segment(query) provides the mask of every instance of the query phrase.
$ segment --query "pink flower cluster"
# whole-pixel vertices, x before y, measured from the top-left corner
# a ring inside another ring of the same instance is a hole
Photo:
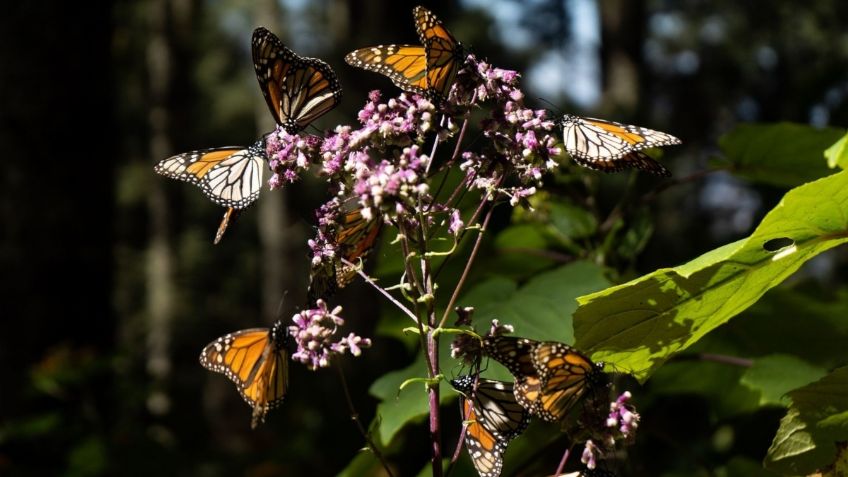
[[[343,326],[344,322],[340,315],[342,309],[339,305],[330,311],[325,302],[320,299],[315,303],[317,308],[305,310],[293,316],[293,325],[289,327],[289,331],[297,346],[296,352],[292,355],[292,359],[305,364],[311,370],[328,367],[333,356],[342,355],[348,351],[354,356],[360,356],[362,348],[370,347],[371,343],[370,339],[360,337],[352,333],[345,337],[334,340],[339,327]]]

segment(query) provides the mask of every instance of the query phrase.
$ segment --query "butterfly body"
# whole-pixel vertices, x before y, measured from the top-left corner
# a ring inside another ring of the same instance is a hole
[[[515,401],[512,383],[479,378],[476,392],[474,388],[474,375],[466,375],[451,381],[453,387],[464,394],[460,401],[463,419],[467,422],[465,444],[473,464],[481,477],[496,477],[500,475],[503,464],[503,456],[510,441],[522,433],[529,423],[530,416],[526,410]]]
[[[263,421],[267,412],[283,402],[288,386],[288,356],[287,344],[289,337],[288,331],[281,321],[277,321],[271,328],[255,328],[242,330],[222,336],[205,347],[200,354],[200,364],[211,371],[223,374],[235,383],[240,394],[253,409],[252,427]]]
[[[252,40],[252,56],[257,79],[267,104],[276,122],[291,134],[295,134],[316,119],[335,107],[340,102],[342,91],[336,75],[330,66],[320,59],[299,56],[280,41],[278,37],[265,28],[260,27],[254,30]]]
[[[646,128],[593,118],[565,114],[560,121],[563,131],[563,141],[566,151],[582,166],[606,172],[612,172],[631,167],[647,171],[656,175],[667,176],[671,175],[667,169],[642,151],[649,148],[680,144],[681,140],[669,134]]]

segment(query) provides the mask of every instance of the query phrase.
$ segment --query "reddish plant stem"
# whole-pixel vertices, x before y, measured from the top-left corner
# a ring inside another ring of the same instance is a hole
[[[570,453],[570,449],[566,447],[566,449],[554,475],[555,476],[557,477],[561,475],[567,461]]]
[[[439,408],[440,395],[438,382],[429,386],[429,427],[432,449],[432,472],[433,477],[439,477],[443,476],[442,461],[441,436]],[[427,352],[430,356],[431,369],[430,370],[431,378],[438,374],[439,359],[438,352],[438,338],[432,335],[432,331],[428,333],[428,347]]]

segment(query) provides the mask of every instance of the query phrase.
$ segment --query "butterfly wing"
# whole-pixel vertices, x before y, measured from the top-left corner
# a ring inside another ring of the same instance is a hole
[[[333,264],[323,264],[311,271],[308,293],[308,301],[314,304],[318,298],[326,298],[334,293],[337,289],[346,287],[354,278],[358,269],[358,265],[361,260],[365,259],[374,247],[381,231],[383,222],[381,218],[374,218],[370,221],[364,218],[358,208],[342,215],[335,233],[334,241],[336,245],[338,256],[354,264],[350,266],[339,259]]]
[[[444,26],[442,22],[431,12],[420,6],[416,6],[413,11],[417,31],[425,50],[426,60],[426,84],[427,92],[438,102],[443,102],[447,97],[456,75],[462,64],[464,48]]]
[[[538,414],[537,410],[541,388],[541,380],[532,360],[533,350],[539,345],[538,341],[522,338],[498,335],[484,338],[482,347],[484,353],[507,368],[515,378],[514,391],[515,398],[518,403],[533,414]]]
[[[554,342],[543,342],[534,348],[531,357],[540,379],[540,392],[533,410],[535,415],[548,422],[554,422],[562,420],[581,399],[584,395],[600,378],[603,373],[590,359],[572,347],[562,343]]]
[[[396,86],[405,91],[424,94],[428,88],[426,47],[411,45],[378,45],[356,50],[346,55],[345,60],[349,65],[382,74],[388,77]]]
[[[593,118],[587,118],[571,115],[565,115],[562,120],[564,147],[580,165],[607,172],[613,172],[628,167],[633,167],[663,176],[671,175],[668,170],[645,154],[638,152],[648,148],[677,144],[681,142],[678,138],[666,133],[646,128]]]
[[[280,404],[283,400],[287,390],[288,368],[288,354],[284,345],[285,328],[278,322],[273,329],[257,328],[242,330],[222,336],[205,347],[200,354],[200,364],[211,371],[223,374],[235,383],[241,395],[254,410],[252,427],[262,420],[267,412]]]
[[[479,379],[477,390],[473,391],[473,376],[466,375],[452,381],[453,387],[465,394],[460,399],[463,418],[467,423],[465,442],[470,458],[481,477],[497,477],[502,470],[503,456],[509,442],[525,430],[529,422],[529,413],[515,401],[512,383],[483,379]]]
[[[363,217],[359,209],[344,214],[336,239],[341,255],[346,261],[356,264],[368,255],[374,247],[381,231],[383,222],[381,218],[373,218],[369,221]],[[356,273],[356,268],[339,261],[336,267],[336,279],[339,287],[343,288],[352,280]]]
[[[242,209],[252,204],[260,195],[264,168],[265,154],[264,141],[261,140],[248,148],[228,147],[199,150],[176,155],[160,161],[154,168],[155,172],[170,178],[188,182],[200,187],[203,193],[216,204],[229,208]]]
[[[261,27],[254,30],[252,41],[252,53],[254,66],[259,84],[268,106],[276,122],[292,134],[302,129],[317,118],[334,108],[339,103],[341,96],[341,88],[336,75],[329,65],[316,58],[301,57],[285,46],[275,34]]]
[[[642,151],[634,151],[618,159],[612,160],[596,160],[582,159],[574,156],[575,162],[582,166],[607,173],[618,172],[630,168],[635,168],[662,177],[670,177],[672,174],[668,169]]]

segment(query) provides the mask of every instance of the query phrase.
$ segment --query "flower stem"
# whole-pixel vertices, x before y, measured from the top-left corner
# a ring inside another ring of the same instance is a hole
[[[556,476],[560,476],[561,475],[569,456],[570,452],[570,448],[566,448],[566,449],[558,466],[554,474],[552,475]]]

